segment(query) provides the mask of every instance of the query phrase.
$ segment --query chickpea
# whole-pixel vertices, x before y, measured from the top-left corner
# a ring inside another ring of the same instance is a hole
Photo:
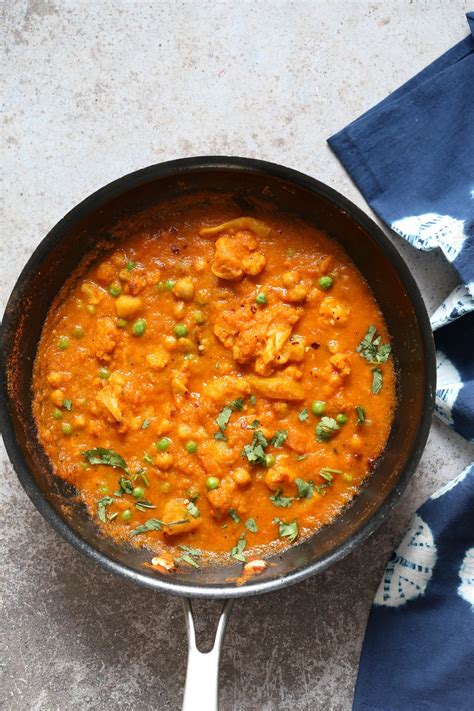
[[[298,272],[294,271],[289,271],[284,273],[282,279],[283,279],[283,283],[286,288],[290,288],[296,285],[299,281],[299,276]]]
[[[179,279],[176,283],[173,288],[173,294],[180,299],[185,301],[189,301],[193,299],[194,295],[194,287],[192,279],[189,277],[184,277]]]
[[[56,389],[57,390],[53,390],[50,396],[51,401],[58,407],[61,407],[63,403],[64,398],[64,394],[62,390]]]
[[[251,476],[249,472],[244,468],[236,468],[231,474],[233,479],[238,486],[245,487],[251,483]]]

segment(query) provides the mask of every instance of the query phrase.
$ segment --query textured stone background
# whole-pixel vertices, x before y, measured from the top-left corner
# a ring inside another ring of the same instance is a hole
[[[360,2],[330,1],[185,2],[130,0],[3,0],[4,70],[4,215],[1,240],[0,298],[3,306],[22,266],[45,233],[77,202],[110,180],[145,165],[176,157],[205,154],[236,154],[263,158],[298,168],[334,186],[368,211],[367,206],[325,145],[325,138],[389,93],[465,35],[467,3],[457,0]],[[155,709],[174,711],[180,707],[186,656],[185,630],[180,600],[139,589],[98,569],[65,544],[40,517],[20,487],[1,448],[3,614],[1,707],[14,710]],[[221,709],[227,711],[318,709],[344,711],[350,709],[360,648],[370,604],[390,549],[397,543],[413,510],[437,487],[460,471],[473,455],[467,443],[435,421],[420,467],[394,513],[361,549],[318,578],[288,590],[236,604],[226,640],[221,676]],[[430,313],[455,284],[454,275],[439,254],[418,254],[394,237],[423,291]],[[209,603],[201,604],[204,634],[211,631]]]

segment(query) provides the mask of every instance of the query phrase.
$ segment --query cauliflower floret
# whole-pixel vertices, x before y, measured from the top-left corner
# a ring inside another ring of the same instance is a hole
[[[120,399],[123,393],[123,388],[126,382],[126,377],[115,371],[104,384],[102,390],[96,395],[96,400],[108,410],[117,422],[121,422],[123,418],[123,405]]]
[[[96,326],[93,338],[93,344],[95,356],[100,360],[110,361],[112,353],[120,337],[120,332],[116,327],[113,319],[109,317],[97,318]]]
[[[170,356],[168,352],[164,347],[159,346],[152,352],[146,355],[146,359],[148,366],[154,370],[160,370],[166,367],[167,363],[169,362]]]
[[[119,317],[127,318],[134,315],[139,311],[142,306],[142,302],[141,298],[133,296],[127,295],[120,295],[115,302],[116,312]]]
[[[217,402],[226,402],[236,397],[250,393],[250,386],[244,378],[231,375],[224,375],[226,376],[215,377],[210,381],[206,382],[203,387],[203,396],[211,399]]]
[[[218,488],[207,493],[207,497],[211,505],[213,516],[219,520],[223,518],[228,514],[230,509],[234,509],[240,516],[244,515],[246,510],[244,497],[239,493],[235,481],[230,477],[223,477]]]
[[[346,324],[349,318],[351,311],[349,307],[336,300],[333,296],[327,296],[321,303],[319,311],[321,319],[323,320],[325,324],[332,326],[336,324],[340,326]]]
[[[267,377],[262,377],[251,375],[246,376],[247,381],[256,392],[270,399],[285,400],[303,400],[305,396],[304,386],[290,375],[283,373],[284,374]]]
[[[254,361],[255,372],[264,375],[270,374],[274,368],[292,359],[293,348],[285,348],[291,335],[293,326],[300,319],[300,311],[291,306],[279,303],[274,303],[258,313],[258,318],[255,317],[250,303],[243,301],[238,308],[232,308],[221,312],[215,317],[213,329],[215,334],[227,348],[231,349],[234,360],[240,363],[244,364]]]

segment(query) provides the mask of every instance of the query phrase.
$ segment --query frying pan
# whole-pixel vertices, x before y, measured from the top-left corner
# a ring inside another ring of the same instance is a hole
[[[218,657],[233,599],[270,591],[294,584],[329,567],[359,545],[375,530],[397,501],[416,468],[428,436],[434,402],[435,374],[434,346],[428,317],[420,292],[403,259],[375,222],[339,193],[311,177],[276,164],[244,158],[200,157],[160,163],[122,177],[92,194],[72,210],[43,239],[24,268],[10,296],[4,316],[0,349],[0,420],[5,446],[22,486],[40,513],[71,545],[100,565],[138,584],[184,597],[189,646],[184,709],[217,709]],[[245,214],[257,197],[324,230],[343,246],[373,289],[392,337],[394,362],[398,373],[397,404],[388,443],[365,486],[346,509],[329,525],[280,554],[271,556],[267,570],[242,585],[235,582],[241,570],[235,565],[184,570],[169,576],[143,567],[150,553],[105,538],[76,496],[72,487],[54,475],[37,438],[31,406],[31,384],[33,363],[44,320],[55,295],[76,266],[102,240],[112,239],[111,229],[120,218],[180,196],[204,192],[229,193]],[[192,597],[226,600],[218,626],[215,646],[211,652],[203,655],[196,647],[191,601]]]

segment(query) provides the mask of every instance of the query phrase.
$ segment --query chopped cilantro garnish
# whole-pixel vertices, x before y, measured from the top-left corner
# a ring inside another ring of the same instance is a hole
[[[290,523],[285,522],[278,519],[273,519],[273,523],[278,524],[279,528],[279,537],[287,537],[291,543],[295,541],[299,533],[298,524],[296,519]]]
[[[233,523],[238,523],[240,522],[240,518],[235,510],[233,508],[229,510],[229,514],[232,519],[235,522]]]
[[[298,499],[307,498],[312,498],[314,491],[314,481],[306,481],[300,478],[296,478],[295,483],[297,487],[298,493]]]
[[[244,563],[246,562],[246,558],[243,552],[245,550],[246,546],[245,531],[239,538],[236,545],[232,549],[230,555],[237,560]]]
[[[276,448],[281,448],[288,437],[288,432],[285,430],[278,430],[271,440],[271,444]]]
[[[307,409],[305,408],[298,413],[298,417],[299,421],[303,423],[304,422],[308,419],[309,415],[309,413]]]
[[[128,473],[128,468],[124,459],[112,449],[96,448],[97,449],[88,450],[82,453],[90,464],[101,464],[111,466],[114,468],[121,468]]]
[[[215,421],[219,428],[221,432],[224,432],[231,416],[232,412],[232,408],[225,406],[216,418]]]
[[[133,490],[133,485],[131,480],[123,476],[121,476],[118,482],[121,493],[125,493],[132,494]]]
[[[223,432],[219,431],[214,433],[214,439],[218,441],[227,441],[227,439]]]
[[[72,412],[72,401],[69,399],[64,399],[62,404],[65,409],[70,412],[71,410]]]
[[[266,462],[266,458],[264,449],[268,446],[268,441],[260,430],[255,430],[253,436],[252,443],[244,447],[242,454],[252,465],[260,465],[265,466]]]
[[[200,514],[199,510],[193,502],[194,501],[189,501],[186,505],[186,509],[190,515],[194,517],[195,518],[199,518]]]
[[[365,412],[364,407],[363,409],[360,405],[355,407],[358,419],[357,420],[357,424],[364,424],[366,419]]]
[[[301,454],[296,456],[296,461],[302,461],[308,458],[309,455],[307,454]]]
[[[256,396],[253,394],[251,394],[248,399],[248,401],[251,406],[255,406],[257,401]]]
[[[292,498],[288,497],[282,496],[282,491],[279,487],[273,495],[269,497],[270,501],[277,507],[287,508],[292,505]]]
[[[383,344],[381,342],[381,336],[377,335],[376,326],[370,325],[367,332],[359,345],[357,346],[356,351],[371,364],[383,363],[387,362],[391,352],[391,347],[389,343]]]
[[[152,518],[147,521],[143,524],[132,531],[131,534],[132,536],[155,530],[159,531],[165,526],[172,526],[187,523],[189,519],[185,519],[169,522],[164,522],[158,519]]]
[[[148,418],[146,418],[143,422],[141,426],[141,429],[144,430],[148,428],[150,424],[151,420]]]
[[[106,507],[114,502],[113,498],[109,496],[105,496],[97,502],[98,516],[101,521],[105,523],[107,519],[106,518]]]
[[[230,407],[234,410],[238,411],[242,411],[244,407],[244,402],[243,398],[238,398],[230,402]]]
[[[339,425],[337,423],[335,419],[328,417],[324,416],[320,420],[315,429],[316,438],[318,442],[325,442],[329,440],[335,433],[339,429]]]
[[[257,419],[256,418],[253,422],[248,425],[248,428],[251,429],[256,429],[261,426],[261,422]]]
[[[251,518],[249,518],[245,523],[245,527],[251,532],[255,533],[259,530],[258,529],[255,519]]]
[[[383,382],[383,376],[381,368],[373,368],[372,371],[372,391],[374,394],[378,394],[382,388]]]

